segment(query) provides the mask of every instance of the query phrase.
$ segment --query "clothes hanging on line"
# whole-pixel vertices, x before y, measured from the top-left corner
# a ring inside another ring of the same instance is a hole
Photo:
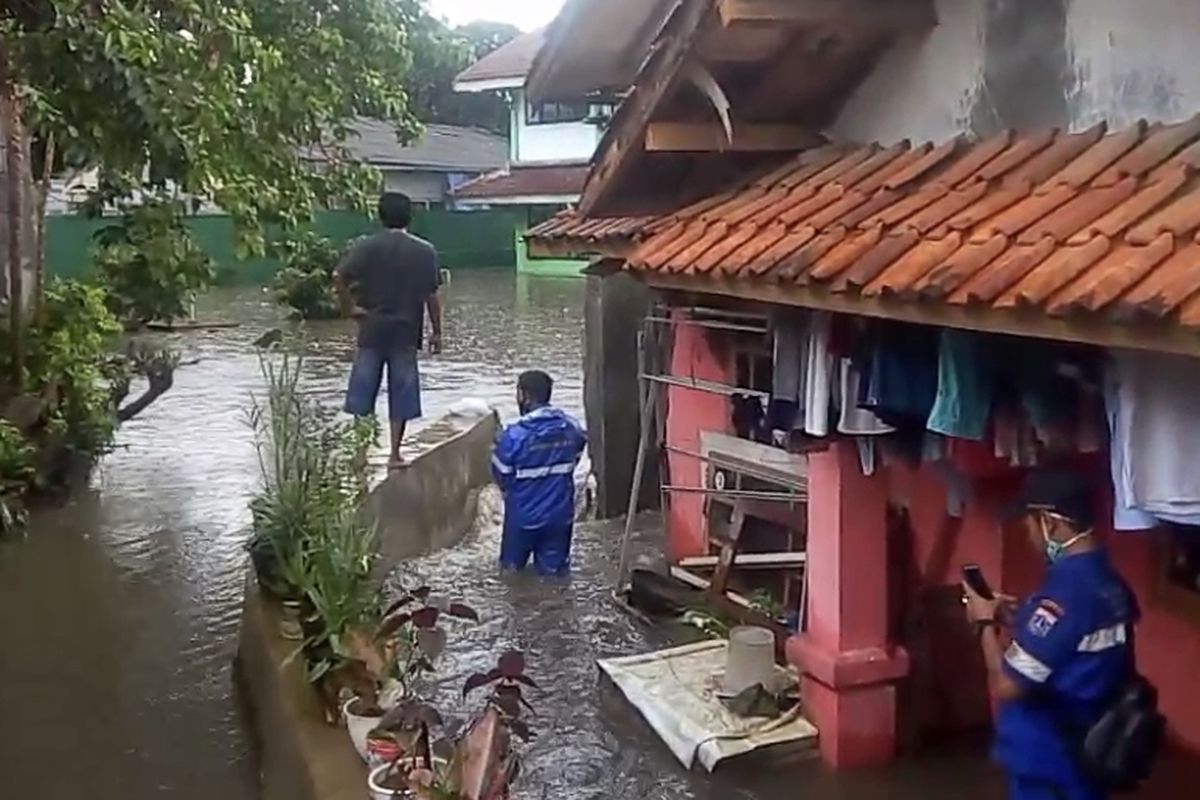
[[[1117,530],[1146,530],[1160,520],[1187,525],[1200,525],[1200,416],[1196,399],[1200,396],[1200,360],[1181,356],[1121,350],[1112,352],[1104,391],[1110,428],[1110,454],[1115,503],[1114,526]]]
[[[777,313],[774,322],[774,369],[771,410],[768,415],[777,439],[793,429],[818,438],[830,435],[830,415],[833,396],[834,358],[830,349],[833,315],[828,312],[811,312],[788,309]]]

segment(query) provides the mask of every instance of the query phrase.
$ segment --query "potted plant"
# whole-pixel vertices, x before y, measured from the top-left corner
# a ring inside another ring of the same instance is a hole
[[[429,704],[415,700],[405,700],[388,712],[380,722],[374,734],[376,739],[391,742],[393,758],[373,768],[369,774],[368,787],[373,800],[390,800],[394,798],[425,798],[458,797],[456,793],[452,794],[454,784],[448,742],[439,743],[443,752],[439,754],[433,740],[433,731],[444,726],[439,712]]]
[[[511,785],[520,771],[520,760],[514,745],[514,738],[526,743],[533,738],[533,732],[524,718],[524,712],[533,710],[523,694],[526,688],[536,688],[536,683],[526,675],[526,658],[521,652],[510,651],[500,657],[496,666],[488,672],[473,675],[466,681],[463,691],[464,698],[478,690],[490,686],[491,690],[480,712],[469,725],[466,733],[457,746],[459,793],[466,800],[506,800],[509,796]]]
[[[383,611],[383,619],[373,636],[367,637],[358,630],[343,638],[342,643],[354,660],[366,665],[372,678],[370,685],[359,684],[343,709],[350,735],[360,755],[369,760],[368,738],[388,710],[414,700],[420,680],[432,672],[448,641],[448,633],[441,623],[448,618],[476,622],[480,619],[474,610],[461,602],[448,602],[444,610],[431,602],[432,588],[425,586],[403,594]]]

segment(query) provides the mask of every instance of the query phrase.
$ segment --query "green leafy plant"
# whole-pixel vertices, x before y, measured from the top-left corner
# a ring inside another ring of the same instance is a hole
[[[340,314],[339,304],[333,290],[332,275],[341,257],[341,250],[329,239],[310,232],[279,240],[275,247],[275,253],[283,262],[284,266],[273,280],[272,290],[277,302],[291,309],[292,316],[299,319],[312,320],[337,318]]]
[[[0,419],[0,483],[6,487],[13,484],[23,485],[33,476],[33,461],[35,453],[32,444],[20,430],[8,420]]]
[[[117,424],[117,415],[110,384],[123,370],[122,359],[114,359],[114,350],[121,326],[106,305],[104,289],[74,281],[56,281],[47,288],[41,319],[29,332],[29,347],[24,387],[27,392],[45,398],[51,411],[47,434],[61,442],[69,452],[92,463],[109,449]]]
[[[184,204],[165,196],[126,206],[120,222],[101,228],[96,235],[95,261],[101,281],[108,291],[107,301],[111,310],[127,327],[135,329],[155,320],[169,321],[186,316],[190,299],[198,292],[208,287],[215,277],[215,269],[210,259],[192,238],[183,220]]]

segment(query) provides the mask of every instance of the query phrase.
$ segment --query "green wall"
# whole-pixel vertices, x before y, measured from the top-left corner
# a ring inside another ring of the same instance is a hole
[[[525,228],[527,221],[525,209],[460,212],[441,209],[418,210],[412,230],[438,247],[444,267],[450,268],[514,267],[518,261],[514,233]],[[190,218],[187,223],[201,245],[218,265],[221,283],[246,285],[266,285],[280,266],[272,259],[238,260],[234,252],[233,222],[226,216],[208,215]],[[108,222],[72,215],[52,216],[48,221],[46,246],[48,271],[51,276],[80,277],[88,275],[93,267],[91,254],[93,234]],[[339,243],[376,230],[374,219],[352,212],[325,212],[317,215],[312,228]]]

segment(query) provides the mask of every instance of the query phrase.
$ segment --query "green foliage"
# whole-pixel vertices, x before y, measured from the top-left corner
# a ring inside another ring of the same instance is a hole
[[[293,317],[308,320],[337,318],[340,314],[339,304],[333,290],[332,277],[342,253],[330,239],[311,232],[306,232],[296,236],[284,239],[276,244],[275,252],[284,265],[272,282],[272,290],[277,302],[290,308]]]
[[[305,599],[314,611],[304,649],[326,671],[337,658],[346,658],[340,642],[347,633],[375,626],[380,612],[379,584],[371,575],[376,558],[374,530],[363,523],[358,512],[368,489],[365,472],[369,450],[377,441],[379,429],[373,421],[342,423],[300,391],[303,357],[285,351],[277,356],[264,353],[261,364],[268,388],[265,403],[256,397],[249,416],[259,453],[262,489],[251,505],[254,532],[249,546],[261,581],[278,595]]]
[[[120,222],[101,229],[96,234],[95,259],[100,279],[107,289],[109,307],[128,327],[136,328],[155,320],[169,321],[186,316],[188,302],[193,295],[209,286],[216,275],[210,259],[194,241],[183,220],[183,203],[166,198],[126,207]]]
[[[40,141],[53,134],[66,166],[99,168],[99,187],[88,206],[93,213],[150,187],[152,195],[167,187],[186,197],[212,202],[235,219],[242,254],[261,254],[265,248],[263,225],[274,222],[292,226],[308,220],[317,205],[363,205],[379,186],[376,172],[353,162],[345,145],[349,123],[361,115],[394,123],[404,139],[420,130],[409,109],[409,92],[414,80],[411,35],[426,12],[421,0],[341,0],[336,3],[301,0],[50,0],[5,7],[0,14],[0,50],[9,53],[17,82],[26,101],[29,126]]]
[[[33,470],[34,449],[31,443],[17,427],[7,420],[0,419],[0,483],[5,487],[12,484],[23,485],[32,478]]]
[[[121,326],[106,305],[106,294],[103,289],[73,281],[55,281],[46,290],[41,320],[30,329],[25,390],[36,395],[53,399],[49,433],[62,441],[68,450],[93,462],[109,448],[116,425],[116,415],[109,386],[112,381],[120,379],[125,362],[113,360],[112,354]]]
[[[453,86],[456,76],[471,64],[507,43],[521,33],[515,26],[489,22],[474,22],[452,30],[431,15],[423,14],[414,27],[411,39],[414,59],[413,84],[410,90],[412,107],[423,121],[480,128],[503,134],[509,130],[509,114],[507,102],[499,93],[456,93]]]

